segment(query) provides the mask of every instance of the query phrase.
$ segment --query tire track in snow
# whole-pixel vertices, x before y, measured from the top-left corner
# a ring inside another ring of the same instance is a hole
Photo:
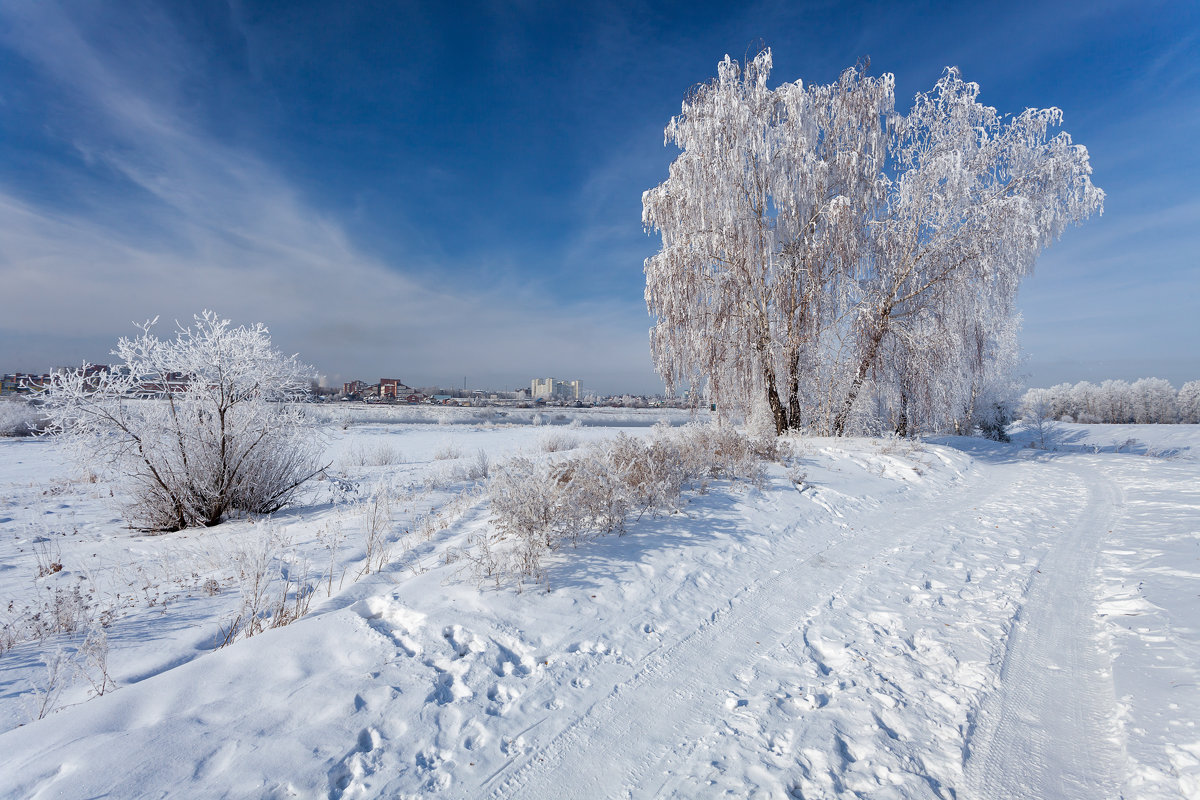
[[[928,508],[942,497],[924,498],[917,509],[903,513],[887,507],[870,512],[852,530],[843,522],[826,523],[841,528],[841,535],[828,538],[788,533],[795,550],[778,554],[773,565],[787,564],[767,578],[742,588],[725,606],[688,635],[645,656],[629,680],[619,684],[518,765],[501,770],[484,784],[500,781],[488,795],[495,800],[503,798],[629,797],[652,796],[667,777],[660,768],[652,777],[650,771],[664,761],[678,762],[696,747],[696,738],[680,720],[712,721],[720,712],[726,675],[739,665],[748,668],[806,623],[844,585],[871,568],[876,559],[889,557],[901,545],[928,535],[931,527],[941,529],[950,517],[968,517],[976,513],[970,508],[1012,485],[997,482],[998,473],[983,474],[976,463],[964,481],[945,488],[946,506],[955,509],[946,519],[930,520]],[[647,715],[677,722],[672,736],[654,746],[638,733]],[[895,530],[895,537],[879,536],[880,529]],[[719,659],[720,654],[737,658],[737,665]],[[819,548],[812,540],[823,539]]]
[[[635,734],[646,714],[675,721],[685,717],[677,709],[695,705],[718,662],[710,658],[710,669],[695,670],[698,663],[725,650],[745,653],[771,632],[776,640],[794,627],[795,618],[785,617],[770,600],[788,588],[784,578],[792,577],[782,570],[770,578],[747,587],[686,637],[647,656],[628,680],[617,685],[543,747],[533,753],[489,794],[493,798],[579,797],[584,798],[613,796],[614,780],[637,786],[649,760],[633,755],[646,746]],[[841,538],[805,561],[815,560],[835,546],[848,543]],[[595,752],[597,741],[604,741],[604,757]],[[737,642],[736,648],[725,644],[732,638]]]
[[[1089,494],[1087,506],[1067,532],[1053,543],[1034,575],[1006,644],[998,688],[985,698],[968,739],[965,778],[967,798],[1055,798],[1088,800],[1119,797],[1124,753],[1115,716],[1116,707],[1109,654],[1101,649],[1094,601],[1095,573],[1100,544],[1110,527],[1122,495],[1113,483],[1090,470],[1069,470],[1082,479]]]
[[[1014,511],[1018,500],[1037,510],[1055,507],[1061,487],[1046,484],[1044,476],[1025,465],[995,464],[986,479],[998,488],[988,497],[968,492],[936,498],[938,508],[895,539],[895,546],[856,566],[853,575],[817,606],[806,610],[803,621],[775,648],[758,656],[760,677],[741,670],[734,676],[740,685],[726,685],[737,703],[716,727],[694,725],[692,738],[660,759],[661,783],[648,797],[734,796],[857,797],[953,797],[962,784],[963,732],[982,698],[981,681],[998,670],[1003,650],[991,662],[971,645],[987,638],[962,637],[961,621],[976,629],[1002,629],[992,634],[1002,643],[1036,564],[1023,559],[1023,552],[1046,552],[1046,515]],[[912,522],[908,516],[893,520],[883,512],[870,520],[875,531]],[[997,541],[991,532],[997,520],[1010,530]],[[1023,566],[1005,563],[1016,556]],[[1086,507],[1080,500],[1071,515]]]

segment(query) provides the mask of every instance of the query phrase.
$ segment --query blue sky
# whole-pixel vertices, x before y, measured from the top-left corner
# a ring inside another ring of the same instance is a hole
[[[874,73],[895,73],[899,111],[952,64],[982,86],[982,100],[1007,113],[1052,104],[1065,110],[1064,129],[1091,151],[1095,183],[1108,193],[1105,212],[1048,249],[1022,291],[1024,371],[1033,383],[1159,376],[1178,384],[1200,377],[1200,144],[1200,6],[1193,2],[981,3],[545,3],[65,2],[6,0],[0,9],[0,370],[35,370],[104,357],[134,319],[186,320],[205,307],[240,322],[266,322],[280,348],[300,354],[333,380],[393,376],[417,384],[517,387],[536,374],[578,378],[595,391],[660,391],[649,357],[642,263],[658,244],[640,228],[640,193],[663,180],[675,152],[663,146],[662,130],[690,87],[711,78],[725,53],[740,59],[764,43],[774,50],[774,81],[828,82],[865,55]]]

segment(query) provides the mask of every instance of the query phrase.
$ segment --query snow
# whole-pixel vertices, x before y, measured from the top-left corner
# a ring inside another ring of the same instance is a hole
[[[298,506],[270,521],[233,521],[211,528],[150,537],[126,529],[116,511],[119,490],[65,462],[45,440],[0,440],[0,585],[9,614],[75,588],[111,614],[107,668],[119,688],[97,697],[80,654],[83,631],[17,643],[0,657],[0,797],[136,796],[561,798],[566,797],[1111,797],[1200,797],[1200,426],[1055,426],[1043,451],[1018,432],[1012,445],[954,437],[919,443],[873,439],[796,439],[791,457],[769,465],[763,486],[717,481],[688,493],[682,513],[631,522],[625,535],[598,539],[555,554],[545,587],[477,587],[453,550],[488,525],[487,501],[468,474],[482,449],[493,464],[516,455],[544,459],[548,424],[583,445],[624,432],[643,437],[665,412],[578,410],[567,416],[480,418],[461,408],[450,423],[338,409],[330,425],[331,480],[315,483]],[[335,564],[302,620],[219,648],[221,624],[238,610],[237,554],[268,535],[288,540],[316,574]],[[391,487],[391,559],[385,569],[356,578],[364,555],[362,505],[381,484]],[[60,647],[71,664],[48,714],[38,720],[35,692]],[[38,578],[39,558],[63,567]]]

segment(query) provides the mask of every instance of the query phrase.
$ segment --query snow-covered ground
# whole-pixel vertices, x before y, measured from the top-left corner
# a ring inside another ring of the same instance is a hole
[[[516,454],[546,459],[619,433],[647,437],[655,420],[687,421],[679,412],[576,411],[566,415],[404,418],[333,408],[329,421],[331,480],[314,483],[301,505],[269,521],[236,521],[206,530],[147,537],[122,526],[113,487],[59,458],[46,440],[0,439],[0,586],[9,640],[0,665],[0,797],[571,797],[1174,798],[1200,795],[1200,426],[1054,426],[1042,451],[1022,432],[1011,446],[957,437],[916,444],[886,440],[796,440],[791,455],[769,465],[762,486],[718,481],[688,493],[681,514],[631,521],[627,532],[557,553],[544,587],[478,586],[458,548],[489,525],[488,503],[478,487],[482,450],[492,466]],[[266,553],[271,569],[317,586],[306,617],[218,648],[243,600],[246,573]],[[388,556],[382,570],[365,572],[366,526],[386,497]]]

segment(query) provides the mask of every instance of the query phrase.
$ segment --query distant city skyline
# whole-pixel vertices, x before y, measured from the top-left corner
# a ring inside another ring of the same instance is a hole
[[[466,374],[477,389],[528,386],[531,376],[573,375],[597,393],[657,394],[664,390],[651,365],[642,263],[659,245],[641,227],[641,193],[664,180],[676,151],[663,146],[662,130],[691,87],[713,78],[718,60],[773,48],[773,81],[827,82],[865,56],[873,73],[894,72],[898,111],[953,64],[1002,112],[1058,105],[1073,140],[1088,147],[1106,210],[1048,250],[1021,293],[1028,384],[1162,377],[1177,386],[1200,376],[1200,319],[1193,299],[1200,286],[1200,149],[1200,7],[1190,2],[827,4],[771,2],[550,5],[365,3],[343,6],[318,3],[70,2],[11,0],[0,9],[0,372],[36,372],[85,360],[104,364],[118,337],[133,334],[132,322],[160,316],[160,336],[207,307],[239,323],[265,322],[280,350],[297,353],[333,383],[392,374],[419,385],[458,386]]]

